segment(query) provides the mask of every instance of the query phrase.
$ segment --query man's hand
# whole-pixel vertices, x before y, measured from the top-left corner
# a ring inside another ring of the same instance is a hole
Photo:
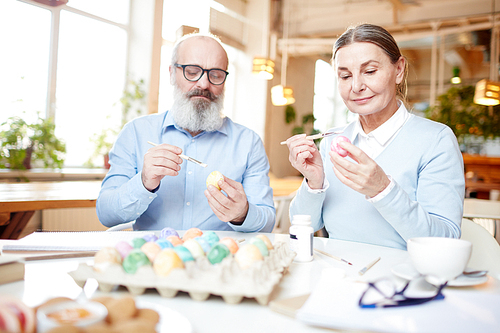
[[[166,144],[160,144],[160,145],[150,148],[144,157],[144,164],[141,176],[142,182],[144,186],[147,190],[152,191],[159,186],[161,180],[166,176],[177,176],[180,169],[180,165],[183,161],[178,155],[182,153],[182,150],[178,147]]]
[[[213,185],[209,185],[207,189],[204,193],[208,200],[209,205],[217,217],[224,222],[231,222],[237,224],[242,224],[247,215],[249,205],[242,184],[235,181],[224,176],[224,180],[219,181],[219,186],[227,195],[227,197]]]

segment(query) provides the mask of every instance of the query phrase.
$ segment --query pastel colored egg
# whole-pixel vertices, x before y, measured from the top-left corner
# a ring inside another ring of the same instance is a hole
[[[172,236],[168,236],[166,239],[171,242],[174,247],[182,244],[183,242],[183,241],[179,236],[171,235]]]
[[[151,264],[151,263],[147,256],[139,249],[133,249],[125,258],[123,261],[122,265],[126,273],[133,274],[137,271],[138,268],[142,266]]]
[[[348,152],[344,149],[340,147],[339,142],[345,141],[350,143],[350,141],[347,137],[343,136],[338,136],[334,138],[331,143],[331,150],[339,154],[340,156],[345,157],[348,155]]]
[[[122,259],[120,254],[116,248],[112,247],[103,247],[95,254],[94,258],[94,262],[97,263],[106,262],[117,263],[121,263]]]
[[[176,230],[170,227],[164,227],[160,232],[160,238],[165,238],[165,239],[170,236],[175,236],[179,237],[179,235]]]
[[[164,249],[157,255],[153,264],[153,268],[157,276],[168,276],[173,269],[180,268],[184,268],[184,263],[175,251],[171,248],[166,248],[168,249]]]
[[[133,248],[138,249],[139,249],[147,242],[144,238],[140,237],[132,239],[132,244]]]
[[[207,259],[213,264],[219,263],[225,258],[230,255],[231,252],[229,250],[227,246],[221,243],[218,243],[213,246],[207,255]]]
[[[186,247],[182,245],[177,245],[179,246],[175,246],[173,249],[182,260],[184,262],[190,261],[194,261],[194,258],[191,252]]]
[[[266,245],[268,249],[268,250],[272,250],[274,248],[271,242],[267,236],[262,234],[260,234],[256,236],[255,237],[262,240]]]
[[[97,271],[105,271],[107,267],[111,264],[121,264],[122,258],[120,254],[116,248],[112,247],[104,247],[95,254],[94,259],[94,269]]]
[[[235,255],[235,259],[236,261],[242,269],[246,269],[256,262],[263,260],[263,257],[258,247],[253,244],[247,243],[238,250]]]
[[[142,237],[148,242],[154,242],[159,238],[154,234],[147,234]]]
[[[205,251],[204,253],[203,249],[199,243],[194,239],[187,239],[183,244],[183,246],[187,248],[191,253],[195,259],[200,258],[205,256]]]
[[[203,235],[203,232],[198,228],[193,227],[193,228],[188,229],[184,234],[182,238],[184,241],[198,237]]]
[[[210,250],[212,246],[205,238],[201,237],[197,237],[193,239],[198,242],[202,248],[205,253],[208,253]]]
[[[252,244],[258,247],[259,251],[261,252],[262,256],[267,256],[269,255],[269,251],[265,243],[261,239],[254,237],[249,240],[249,244]]]
[[[222,180],[223,182],[224,178],[224,177],[221,172],[217,171],[214,171],[210,173],[206,180],[207,189],[209,185],[213,185],[215,187],[219,190],[221,190],[221,189],[218,183]]]
[[[120,254],[122,258],[123,260],[133,248],[133,246],[129,243],[125,241],[119,241],[115,246],[115,247]]]
[[[160,249],[173,248],[174,246],[169,240],[160,238],[155,242],[162,248]]]
[[[239,247],[238,243],[232,238],[230,237],[225,237],[221,239],[220,240],[219,242],[227,246],[231,253],[234,254],[238,251]]]
[[[156,256],[161,250],[161,248],[157,243],[153,242],[147,242],[141,247],[141,251],[143,251],[151,262],[153,262]]]
[[[220,240],[218,235],[213,231],[207,231],[201,236],[209,242],[211,246],[212,246]]]

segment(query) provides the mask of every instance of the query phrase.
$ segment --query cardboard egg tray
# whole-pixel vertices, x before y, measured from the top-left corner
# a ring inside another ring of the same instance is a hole
[[[139,295],[144,293],[146,289],[156,289],[162,297],[175,297],[179,291],[187,292],[193,300],[205,301],[211,294],[221,296],[226,303],[236,304],[241,302],[244,297],[253,298],[261,305],[267,305],[272,291],[278,283],[295,256],[286,243],[280,241],[274,245],[274,249],[269,251],[269,256],[264,257],[264,260],[256,262],[250,267],[243,270],[231,255],[218,264],[212,265],[205,256],[194,261],[187,262],[184,269],[175,269],[166,277],[157,276],[154,271],[152,265],[141,266],[135,274],[127,274],[120,264],[112,264],[99,271],[82,262],[77,269],[68,273],[82,289],[88,279],[93,278],[97,280],[100,291],[109,292],[118,286],[125,286],[132,295]]]

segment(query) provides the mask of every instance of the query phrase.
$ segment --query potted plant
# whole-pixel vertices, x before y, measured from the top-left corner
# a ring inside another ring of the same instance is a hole
[[[456,136],[461,147],[462,151],[467,151],[468,145],[477,144],[478,140],[482,141],[490,139],[494,139],[500,135],[500,105],[491,108],[473,103],[475,90],[475,86],[464,86],[462,87],[452,87],[444,94],[438,96],[436,105],[425,110],[425,116],[429,119],[443,123],[449,126]]]
[[[51,118],[43,119],[39,117],[35,123],[30,124],[20,117],[16,116],[8,118],[5,122],[0,125],[0,168],[21,169],[31,169],[31,161],[41,161],[45,167],[56,168],[62,168],[64,161],[64,154],[66,151],[66,145],[55,136],[55,124]]]
[[[310,135],[318,134],[320,131],[314,128],[314,121],[316,120],[313,113],[306,114],[302,116],[302,120],[300,124],[296,124],[296,112],[293,106],[289,105],[285,109],[285,122],[288,124],[295,124],[294,128],[292,130],[292,135],[295,135],[303,133]],[[318,139],[314,141],[318,145],[321,139]]]
[[[104,160],[104,166],[107,170],[110,167],[109,162],[109,158],[108,154],[112,147],[121,127],[115,128],[108,128],[104,129],[99,133],[95,133],[91,139],[95,146],[94,152],[92,156],[86,164],[93,167],[92,159],[99,156],[103,156]]]

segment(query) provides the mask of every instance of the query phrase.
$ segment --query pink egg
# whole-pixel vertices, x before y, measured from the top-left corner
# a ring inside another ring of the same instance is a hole
[[[115,246],[115,248],[118,250],[123,260],[133,248],[128,242],[124,241],[119,241]]]
[[[340,156],[345,157],[348,155],[348,152],[344,149],[340,147],[339,142],[345,141],[350,143],[350,141],[347,137],[343,136],[338,136],[332,140],[331,145],[331,150],[339,154]]]

